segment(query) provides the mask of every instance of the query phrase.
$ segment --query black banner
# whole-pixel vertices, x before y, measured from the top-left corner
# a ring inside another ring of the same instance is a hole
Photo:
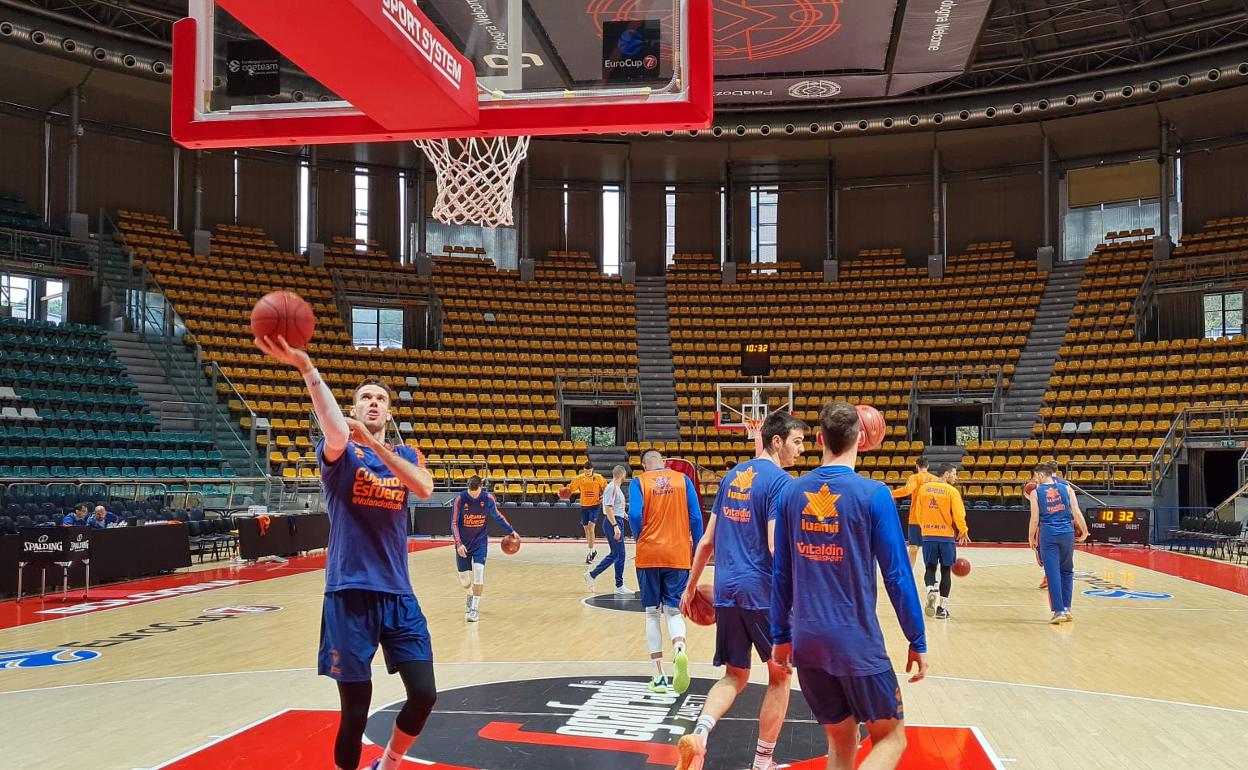
[[[90,545],[87,528],[73,527],[32,528],[28,527],[20,530],[20,561],[35,564],[80,563],[89,557]]]
[[[607,21],[603,23],[602,47],[603,53],[603,79],[607,81],[651,81],[660,79],[661,55],[661,23],[657,20],[646,20]]]
[[[226,42],[227,96],[271,96],[279,94],[281,89],[281,57],[277,50],[263,40],[235,40]]]

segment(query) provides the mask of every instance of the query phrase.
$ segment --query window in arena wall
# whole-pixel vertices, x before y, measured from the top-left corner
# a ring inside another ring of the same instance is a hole
[[[774,185],[750,185],[750,232],[751,240],[750,261],[754,263],[775,263],[777,259],[778,186]]]
[[[398,195],[399,229],[398,235],[399,253],[399,264],[407,264],[408,244],[408,221],[409,217],[408,202],[407,171],[399,171]]]
[[[356,251],[362,252],[367,250],[367,241],[369,237],[369,179],[367,169],[358,166],[355,170],[354,221],[354,237],[357,242],[355,246]]]
[[[666,185],[665,190],[665,231],[666,235],[665,244],[665,253],[666,265],[671,266],[674,262],[674,257],[676,246],[676,189],[674,185]]]
[[[404,313],[402,309],[361,306],[353,306],[352,311],[352,323],[353,345],[357,348],[395,349],[403,347],[404,337],[403,333]]]
[[[65,322],[64,285],[61,281],[53,280],[44,280],[43,285],[43,295],[40,301],[43,319],[51,323],[61,324]]]
[[[5,274],[0,274],[0,305],[9,306],[11,317],[21,319],[32,319],[31,313],[32,307],[30,300],[35,281],[29,277]]]
[[[1238,291],[1237,292],[1205,294],[1203,298],[1204,308],[1204,337],[1213,339],[1243,334],[1244,295]]]
[[[720,186],[719,191],[720,215],[720,261],[722,266],[727,260],[727,247],[728,243],[727,230],[727,198],[726,191],[724,186]]]
[[[603,185],[602,190],[602,272],[607,275],[618,275],[620,271],[621,231],[620,225],[622,208],[621,191],[619,185]]]
[[[309,163],[305,160],[300,162],[298,200],[298,252],[305,255],[308,249],[309,235],[309,213],[311,189],[310,184],[311,180]]]

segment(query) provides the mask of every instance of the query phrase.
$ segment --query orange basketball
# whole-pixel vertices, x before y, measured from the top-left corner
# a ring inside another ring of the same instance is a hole
[[[257,338],[282,336],[291,347],[303,349],[313,336],[316,321],[312,309],[304,299],[294,293],[283,291],[276,291],[268,294],[261,298],[254,307],[251,314],[251,325],[253,333]]]
[[[951,571],[955,576],[962,577],[967,576],[971,571],[971,564],[966,558],[957,558],[952,566]]]
[[[572,492],[570,488],[566,486],[561,488],[557,491],[558,497],[563,500],[570,500],[572,496]]]
[[[508,534],[502,539],[501,546],[504,553],[510,555],[517,553],[520,549],[522,540],[517,533],[513,532]]]
[[[859,414],[861,426],[858,441],[858,451],[862,452],[876,450],[883,442],[886,431],[885,421],[881,413],[874,406],[860,404],[855,406]]]
[[[1023,490],[1023,495],[1029,495],[1033,493],[1036,489],[1037,485],[1033,480],[1024,485]]]
[[[714,625],[716,621],[713,586],[709,584],[700,584],[697,588],[693,599],[690,603],[691,613],[688,617],[693,623],[704,626]]]

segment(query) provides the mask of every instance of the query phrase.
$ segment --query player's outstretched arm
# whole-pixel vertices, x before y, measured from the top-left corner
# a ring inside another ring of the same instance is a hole
[[[501,525],[507,533],[511,534],[516,533],[515,529],[500,511],[497,505],[496,499],[492,493],[487,493],[486,509],[493,519]]]
[[[353,419],[345,418],[351,432],[350,438],[358,444],[372,449],[402,484],[420,499],[428,499],[433,491],[433,479],[428,470],[417,465],[397,453],[387,445],[377,440],[363,424]]]
[[[311,361],[307,353],[300,349],[290,347],[283,336],[255,338],[254,342],[261,351],[280,362],[298,369],[307,386],[324,439],[322,458],[328,465],[336,462],[345,450],[350,431],[341,407]]]
[[[891,496],[895,499],[901,499],[912,495],[918,485],[918,475],[917,473],[910,476],[904,486],[896,488],[891,490]]]
[[[922,680],[926,670],[925,626],[922,609],[896,507],[891,495],[882,488],[873,497],[871,503],[872,529],[872,549],[879,564],[886,588],[904,634],[910,643],[910,660],[907,666],[909,672],[911,663],[918,664],[919,670],[911,682]]]

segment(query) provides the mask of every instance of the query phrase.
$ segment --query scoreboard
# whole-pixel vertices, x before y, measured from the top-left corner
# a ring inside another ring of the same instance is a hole
[[[765,377],[771,375],[771,342],[743,342],[742,346],[741,359],[741,375],[746,376],[760,376]]]
[[[1151,526],[1151,508],[1142,508],[1099,507],[1086,509],[1085,516],[1089,529],[1089,540],[1096,542],[1116,544],[1148,545]]]

